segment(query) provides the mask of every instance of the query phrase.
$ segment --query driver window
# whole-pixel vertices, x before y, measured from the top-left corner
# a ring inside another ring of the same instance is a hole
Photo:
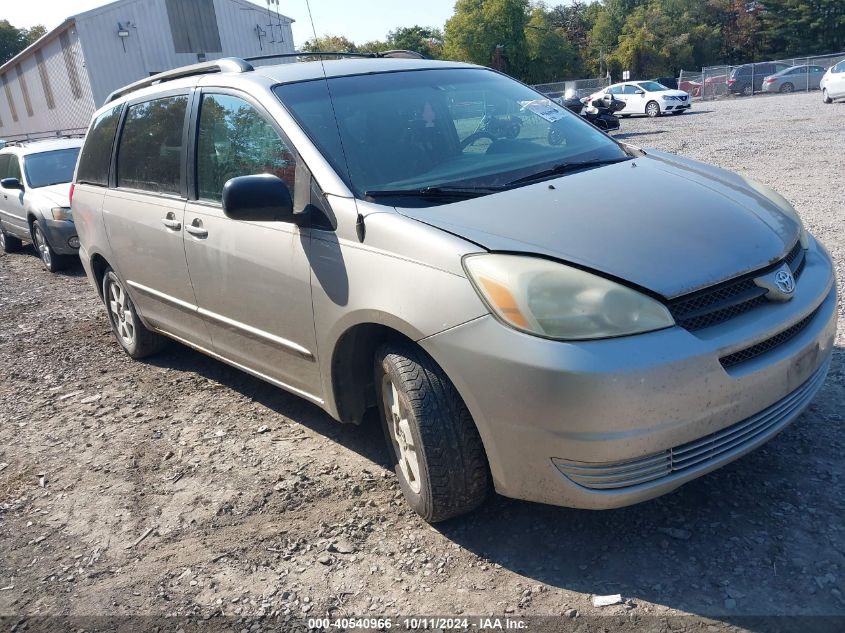
[[[242,99],[227,95],[204,94],[201,106],[196,160],[197,172],[198,196],[200,200],[221,202],[223,185],[232,178],[239,176],[269,173],[276,175],[285,182],[293,195],[295,182],[296,162],[294,154],[276,131],[251,104]]]
[[[609,93],[615,95],[622,94],[623,92],[623,87],[621,86],[613,86],[607,90]]]
[[[637,93],[639,89],[637,86],[631,85],[625,85],[624,89],[623,94],[630,95],[638,94]]]

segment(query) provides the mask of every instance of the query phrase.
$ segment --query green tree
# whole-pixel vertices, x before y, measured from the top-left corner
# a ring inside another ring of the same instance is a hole
[[[526,28],[526,41],[528,58],[525,70],[521,78],[528,83],[542,83],[566,77],[578,76],[581,72],[581,63],[578,54],[561,29],[556,29],[552,22],[552,16],[540,6],[536,6],[531,9],[530,15]]]
[[[24,35],[26,41],[26,45],[28,46],[35,42],[47,33],[47,29],[42,25],[36,25],[28,29],[23,29]]]
[[[500,58],[503,63],[503,70],[517,77],[523,76],[527,67],[527,53],[526,28],[528,21],[529,0],[456,0],[454,16],[447,21],[444,39],[444,56],[450,59],[467,61],[486,66],[496,65]]]
[[[357,52],[358,50],[354,42],[343,36],[331,35],[327,34],[307,41],[303,44],[301,50],[305,51],[326,52]]]
[[[391,49],[398,49],[415,51],[429,58],[435,59],[441,57],[443,53],[443,34],[440,29],[415,25],[411,27],[401,27],[388,32],[387,43]]]
[[[0,64],[4,63],[16,55],[27,46],[26,31],[15,27],[6,20],[0,20]]]

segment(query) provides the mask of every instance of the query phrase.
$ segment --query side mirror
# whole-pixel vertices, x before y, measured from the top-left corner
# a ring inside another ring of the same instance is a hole
[[[636,94],[641,96],[645,94],[645,91],[643,90],[637,90],[635,94]]]
[[[222,204],[225,215],[233,220],[254,221],[269,221],[294,222],[293,203],[290,192],[285,182],[273,174],[262,174],[236,177],[229,180],[225,183],[222,193]]]
[[[0,180],[0,186],[6,189],[15,189],[23,191],[24,187],[18,178],[11,177]]]

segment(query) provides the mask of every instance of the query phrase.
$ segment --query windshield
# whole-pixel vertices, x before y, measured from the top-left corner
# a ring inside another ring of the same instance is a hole
[[[274,91],[357,197],[376,191],[406,192],[443,187],[458,187],[485,193],[520,184],[525,177],[563,163],[622,160],[628,156],[617,143],[572,113],[522,84],[497,73],[480,69],[436,69],[341,77],[281,85]]]
[[[24,159],[24,168],[29,185],[33,188],[37,188],[51,185],[71,182],[80,147],[71,148],[26,155]]]
[[[645,90],[649,92],[654,92],[670,90],[669,88],[657,82],[651,81],[643,82],[637,84]]]

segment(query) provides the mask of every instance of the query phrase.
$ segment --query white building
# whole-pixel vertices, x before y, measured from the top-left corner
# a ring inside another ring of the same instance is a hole
[[[279,14],[273,1],[262,7],[247,0],[120,0],[71,17],[0,67],[0,138],[7,140],[84,132],[92,114],[113,90],[152,74],[205,60],[231,56],[244,57],[294,52],[290,18]]]

